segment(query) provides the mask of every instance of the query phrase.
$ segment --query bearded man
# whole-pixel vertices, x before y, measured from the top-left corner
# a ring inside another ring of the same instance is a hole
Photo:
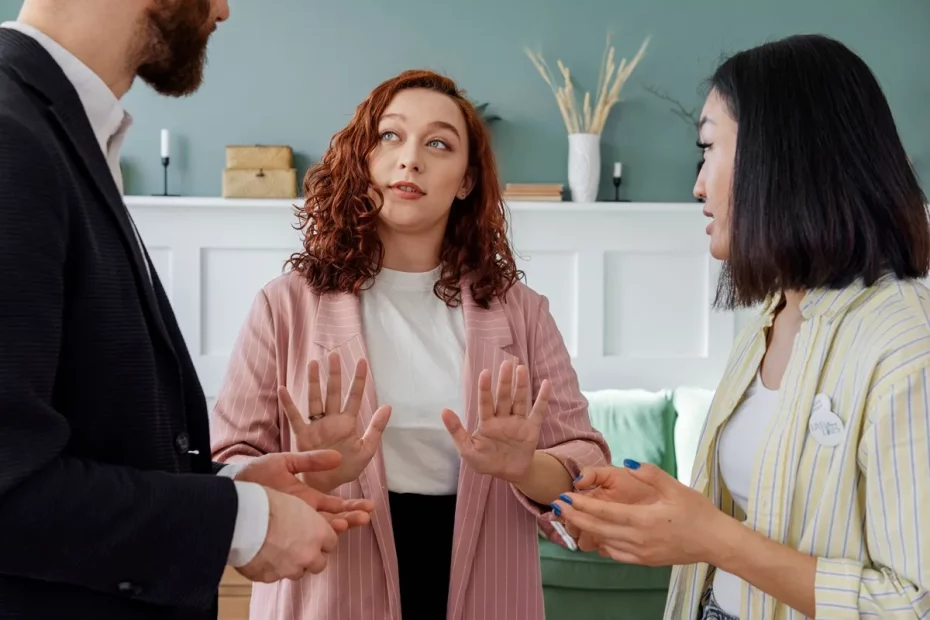
[[[132,121],[119,102],[137,76],[164,96],[193,94],[202,81],[208,38],[229,15],[227,0],[25,0],[18,20],[0,26],[0,618],[118,620],[216,618],[217,588],[227,563],[254,581],[272,581],[322,571],[341,530],[368,522],[370,502],[347,502],[303,486],[296,474],[338,466],[338,452],[269,455],[244,466],[212,464],[205,400],[194,367],[155,269],[123,203],[118,150]]]

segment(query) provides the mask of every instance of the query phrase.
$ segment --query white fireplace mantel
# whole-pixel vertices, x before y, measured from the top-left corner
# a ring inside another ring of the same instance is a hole
[[[661,389],[685,385],[714,388],[721,375],[734,334],[734,315],[710,310],[720,265],[707,252],[706,222],[700,203],[628,203],[512,202],[507,205],[512,243],[527,284],[547,297],[584,389],[621,388]],[[132,196],[125,199],[165,285],[209,399],[214,398],[225,370],[228,355],[254,296],[264,284],[281,273],[285,259],[301,247],[293,209],[301,200],[276,200]]]
[[[651,213],[670,212],[701,214],[702,206],[699,202],[676,203],[622,202],[594,202],[588,203],[558,202],[512,201],[505,204],[508,212],[546,212],[589,213],[598,212],[611,214],[645,212]],[[303,198],[285,199],[269,199],[201,197],[154,196],[127,196],[124,201],[132,209],[140,208],[149,209],[255,209],[279,209],[292,210],[294,206],[302,204]]]

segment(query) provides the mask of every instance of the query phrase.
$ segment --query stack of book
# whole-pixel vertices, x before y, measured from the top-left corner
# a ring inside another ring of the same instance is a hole
[[[563,184],[546,184],[530,183],[526,184],[514,183],[507,183],[502,196],[505,201],[563,201]]]

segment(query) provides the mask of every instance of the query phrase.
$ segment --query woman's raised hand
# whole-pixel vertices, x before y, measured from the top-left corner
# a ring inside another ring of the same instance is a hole
[[[500,369],[496,398],[492,397],[490,371],[483,369],[478,378],[479,418],[477,428],[473,434],[469,434],[456,414],[448,408],[442,412],[442,418],[463,460],[479,473],[492,475],[516,484],[520,483],[528,473],[538,444],[541,428],[549,410],[548,400],[551,388],[547,379],[543,381],[534,404],[529,411],[529,380],[527,367],[517,366],[515,374],[513,361],[504,361]],[[514,388],[514,375],[517,383]]]
[[[296,437],[298,451],[329,449],[338,451],[342,456],[341,464],[335,470],[304,474],[304,481],[311,486],[325,492],[358,478],[376,452],[390,417],[391,409],[387,405],[380,407],[374,412],[367,430],[360,435],[358,418],[368,372],[367,361],[361,358],[357,363],[354,376],[344,405],[342,399],[342,369],[340,355],[333,351],[328,357],[330,373],[327,380],[325,405],[322,396],[319,361],[312,360],[309,365],[309,396],[305,414],[298,408],[287,388],[283,386],[278,387],[278,396]]]

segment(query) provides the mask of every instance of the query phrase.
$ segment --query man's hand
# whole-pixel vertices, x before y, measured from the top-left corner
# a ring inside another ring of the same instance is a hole
[[[243,576],[252,581],[269,583],[284,579],[299,579],[308,572],[316,574],[324,570],[328,561],[328,554],[336,548],[337,534],[322,516],[305,502],[292,495],[266,488],[269,504],[269,525],[264,544],[254,559],[246,565],[237,569]]]
[[[371,500],[357,499],[347,499],[325,494],[307,485],[298,478],[298,474],[332,470],[339,466],[341,455],[333,450],[320,450],[311,452],[266,454],[251,461],[235,476],[236,480],[261,484],[267,489],[271,489],[294,496],[300,499],[326,520],[336,532],[340,533],[352,527],[369,524],[374,505]]]

